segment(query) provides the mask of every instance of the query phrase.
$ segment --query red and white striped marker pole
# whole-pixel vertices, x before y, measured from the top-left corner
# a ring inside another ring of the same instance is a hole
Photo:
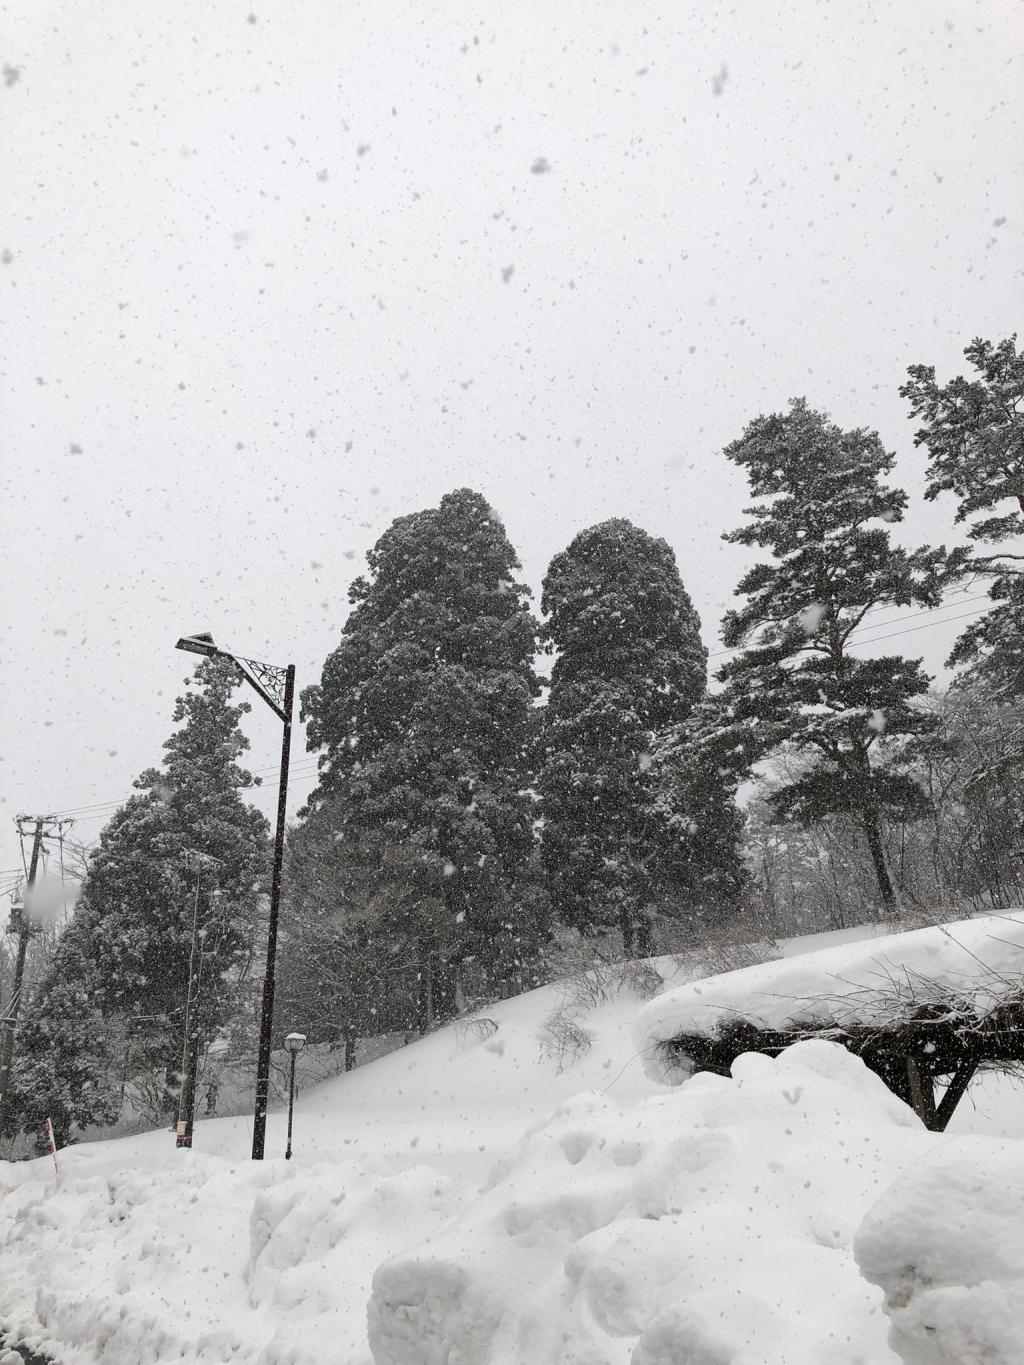
[[[46,1132],[53,1161],[56,1179],[59,1183],[59,1170],[57,1160],[57,1151],[54,1134],[53,1126],[50,1117],[47,1117],[45,1123]]]

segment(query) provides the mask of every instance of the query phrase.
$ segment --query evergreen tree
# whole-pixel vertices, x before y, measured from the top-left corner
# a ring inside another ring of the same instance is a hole
[[[330,800],[290,834],[287,856],[285,906],[278,973],[277,1009],[285,1027],[305,1033],[311,1043],[345,1044],[347,1070],[353,1065],[357,1040],[393,1032],[430,1029],[436,998],[430,987],[447,920],[442,895],[430,886],[421,858],[411,846],[391,844],[372,834],[359,839],[339,833],[346,822]],[[456,926],[450,937],[456,942],[463,937]]]
[[[18,1048],[13,1069],[10,1101],[5,1107],[5,1138],[20,1131],[35,1135],[37,1147],[42,1152],[45,1118],[51,1118],[57,1142],[64,1146],[71,1138],[72,1125],[109,1124],[117,1118],[121,1103],[117,1075],[123,1030],[105,1018],[97,1003],[98,965],[90,950],[86,916],[76,913],[59,941],[56,958],[29,1007],[18,1034]]]
[[[551,563],[544,583],[542,605],[548,618],[544,633],[556,653],[542,726],[543,767],[539,779],[543,825],[542,852],[556,915],[585,933],[620,928],[626,955],[650,953],[650,919],[665,882],[664,825],[650,770],[656,734],[682,721],[705,689],[706,653],[700,639],[698,618],[680,578],[671,547],[623,519],[613,519],[582,532]]]
[[[472,956],[484,966],[488,989],[508,994],[531,982],[539,928],[522,886],[529,871],[534,816],[529,763],[537,681],[534,671],[537,625],[528,607],[529,591],[514,578],[520,564],[500,521],[478,493],[464,488],[444,496],[437,507],[397,519],[368,554],[369,577],[356,579],[349,592],[353,607],[338,647],[325,662],[321,682],[301,694],[309,749],[324,749],[312,809],[331,799],[341,822],[337,833],[361,843],[369,833],[394,846],[415,849],[420,861],[418,894],[435,894],[445,905],[445,923],[430,937],[438,974],[432,993],[436,1018],[449,1017],[455,1006],[455,963]]]
[[[899,391],[910,402],[911,416],[922,421],[914,442],[927,448],[930,464],[925,498],[933,499],[948,491],[958,498],[957,523],[969,523],[968,536],[974,542],[1009,545],[1008,549],[988,554],[958,553],[949,566],[962,575],[981,572],[992,577],[990,596],[997,606],[967,628],[958,641],[948,662],[967,665],[971,672],[1016,697],[1024,692],[1024,381],[1024,355],[1016,352],[1016,334],[995,345],[978,337],[963,352],[977,373],[973,380],[959,375],[943,386],[937,385],[934,367],[919,365],[909,367],[910,380]],[[1017,504],[1005,510],[1007,500]]]
[[[1024,791],[1021,786],[1021,772],[1024,765],[1024,726],[1017,697],[1008,701],[984,680],[961,677],[947,692],[934,696],[932,705],[941,727],[923,752],[919,767],[933,806],[928,852],[920,860],[937,880],[937,899],[965,898],[977,905],[1007,906],[1020,904],[1024,880]]]
[[[778,817],[809,824],[843,812],[855,815],[866,837],[883,904],[892,910],[897,896],[885,857],[882,822],[888,813],[905,819],[928,808],[920,786],[905,769],[915,741],[935,729],[935,719],[914,703],[929,685],[919,661],[896,656],[856,658],[852,636],[874,608],[938,604],[943,578],[944,549],[905,550],[892,544],[886,525],[902,520],[907,495],[882,482],[895,463],[874,431],[844,431],[797,399],[787,413],[758,417],[724,453],[746,472],[758,504],[748,510],[749,523],[723,537],[730,542],[769,549],[773,560],[757,564],[744,575],[735,592],[747,601],[723,618],[724,645],[741,651],[718,671],[723,690],[708,701],[699,741],[710,759],[740,776],[784,746],[815,763],[776,791],[771,802]]]
[[[236,969],[248,949],[253,903],[268,865],[268,825],[263,816],[240,798],[254,780],[236,761],[249,745],[238,724],[249,705],[229,703],[239,679],[232,665],[221,660],[203,660],[194,673],[195,688],[177,699],[173,720],[182,727],[166,742],[163,768],[146,770],[134,783],[138,789],[106,826],[84,879],[72,923],[58,942],[52,965],[36,995],[21,1043],[19,1094],[27,1119],[39,1109],[60,1116],[63,1131],[111,1116],[115,1103],[109,1053],[111,1037],[119,1035],[141,1069],[160,1067],[168,1077],[169,1108],[181,1061],[191,959],[195,974],[189,1023],[192,1046],[209,1042],[230,1016],[235,1004]]]
[[[667,730],[656,745],[652,775],[662,844],[662,895],[668,915],[686,922],[694,932],[719,926],[740,911],[749,879],[743,857],[745,819],[736,802],[736,779],[709,758],[698,742],[708,703],[700,702],[680,725]]]

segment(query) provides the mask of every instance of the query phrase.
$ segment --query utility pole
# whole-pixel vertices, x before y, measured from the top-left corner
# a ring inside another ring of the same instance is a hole
[[[35,829],[22,917],[18,930],[18,937],[12,993],[6,1014],[0,1020],[0,1132],[2,1134],[6,1117],[8,1089],[15,1048],[15,1035],[21,1008],[25,965],[31,929],[31,903],[46,826],[58,823],[53,816],[34,817]],[[24,837],[23,825],[32,823],[33,817],[19,816],[17,822],[20,837]]]

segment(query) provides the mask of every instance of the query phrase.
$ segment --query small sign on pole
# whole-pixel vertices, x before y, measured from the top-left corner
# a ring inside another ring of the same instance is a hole
[[[45,1122],[46,1132],[54,1166],[56,1180],[59,1182],[59,1169],[57,1161],[57,1152],[52,1121],[48,1115]]]

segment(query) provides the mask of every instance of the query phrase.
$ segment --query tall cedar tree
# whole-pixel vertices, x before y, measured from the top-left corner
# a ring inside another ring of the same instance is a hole
[[[585,933],[620,928],[627,955],[651,952],[650,918],[664,879],[662,827],[650,768],[656,733],[681,722],[702,694],[706,683],[706,652],[700,640],[699,620],[681,580],[671,548],[624,519],[613,519],[583,531],[551,563],[543,587],[546,638],[556,653],[542,729],[543,766],[539,780],[543,826],[542,852],[556,915]]]
[[[963,352],[977,374],[972,380],[959,375],[942,387],[936,383],[934,366],[910,366],[910,380],[899,391],[910,402],[911,418],[922,421],[914,442],[927,448],[930,464],[925,497],[932,500],[948,490],[958,499],[957,523],[969,523],[968,537],[974,542],[1009,545],[1005,551],[958,556],[950,565],[964,574],[981,572],[992,577],[990,592],[996,608],[969,626],[957,642],[948,663],[961,664],[1011,697],[1024,694],[1024,355],[1017,352],[1015,334],[995,345],[978,337]]]
[[[396,519],[367,556],[371,574],[354,582],[349,593],[353,605],[340,645],[325,661],[321,683],[302,692],[309,749],[324,749],[312,809],[330,798],[339,814],[339,834],[360,843],[369,833],[388,844],[415,849],[420,861],[420,894],[441,896],[446,910],[443,926],[423,924],[441,972],[433,1012],[438,1019],[452,1014],[457,961],[472,956],[484,967],[488,989],[507,995],[530,980],[538,929],[530,897],[520,894],[533,842],[529,760],[538,683],[533,667],[538,627],[528,607],[529,590],[514,577],[521,565],[501,523],[482,495],[465,488],[446,495],[437,507]]]
[[[816,763],[771,798],[777,817],[812,824],[842,812],[856,816],[866,839],[884,906],[892,912],[898,900],[883,848],[883,818],[890,813],[906,819],[927,809],[923,792],[904,767],[916,740],[935,729],[936,719],[911,703],[927,690],[928,680],[918,661],[896,656],[865,658],[853,655],[854,633],[876,607],[939,604],[945,550],[922,548],[909,552],[892,544],[886,524],[902,521],[907,495],[882,482],[895,463],[874,431],[844,431],[800,400],[793,400],[788,413],[757,417],[724,454],[747,473],[753,495],[763,501],[747,510],[748,524],[723,536],[729,542],[769,549],[773,560],[757,564],[744,575],[735,592],[747,602],[723,618],[723,644],[740,652],[718,671],[724,690],[709,701],[703,719],[703,743],[724,768],[743,774],[785,745]]]
[[[249,745],[238,724],[250,705],[229,703],[239,675],[226,661],[200,662],[185,694],[177,698],[173,721],[182,727],[166,742],[163,768],[144,771],[134,784],[139,789],[106,825],[84,880],[72,922],[58,943],[53,962],[36,998],[22,1037],[16,1084],[27,1125],[49,1112],[66,1139],[71,1125],[112,1119],[117,1107],[110,1067],[115,1039],[136,1069],[160,1068],[168,1077],[168,1106],[173,1108],[176,1073],[180,1067],[194,917],[197,929],[190,1035],[198,1046],[211,1040],[233,1012],[237,967],[249,949],[254,905],[268,866],[268,822],[241,798],[255,780],[236,761]]]

